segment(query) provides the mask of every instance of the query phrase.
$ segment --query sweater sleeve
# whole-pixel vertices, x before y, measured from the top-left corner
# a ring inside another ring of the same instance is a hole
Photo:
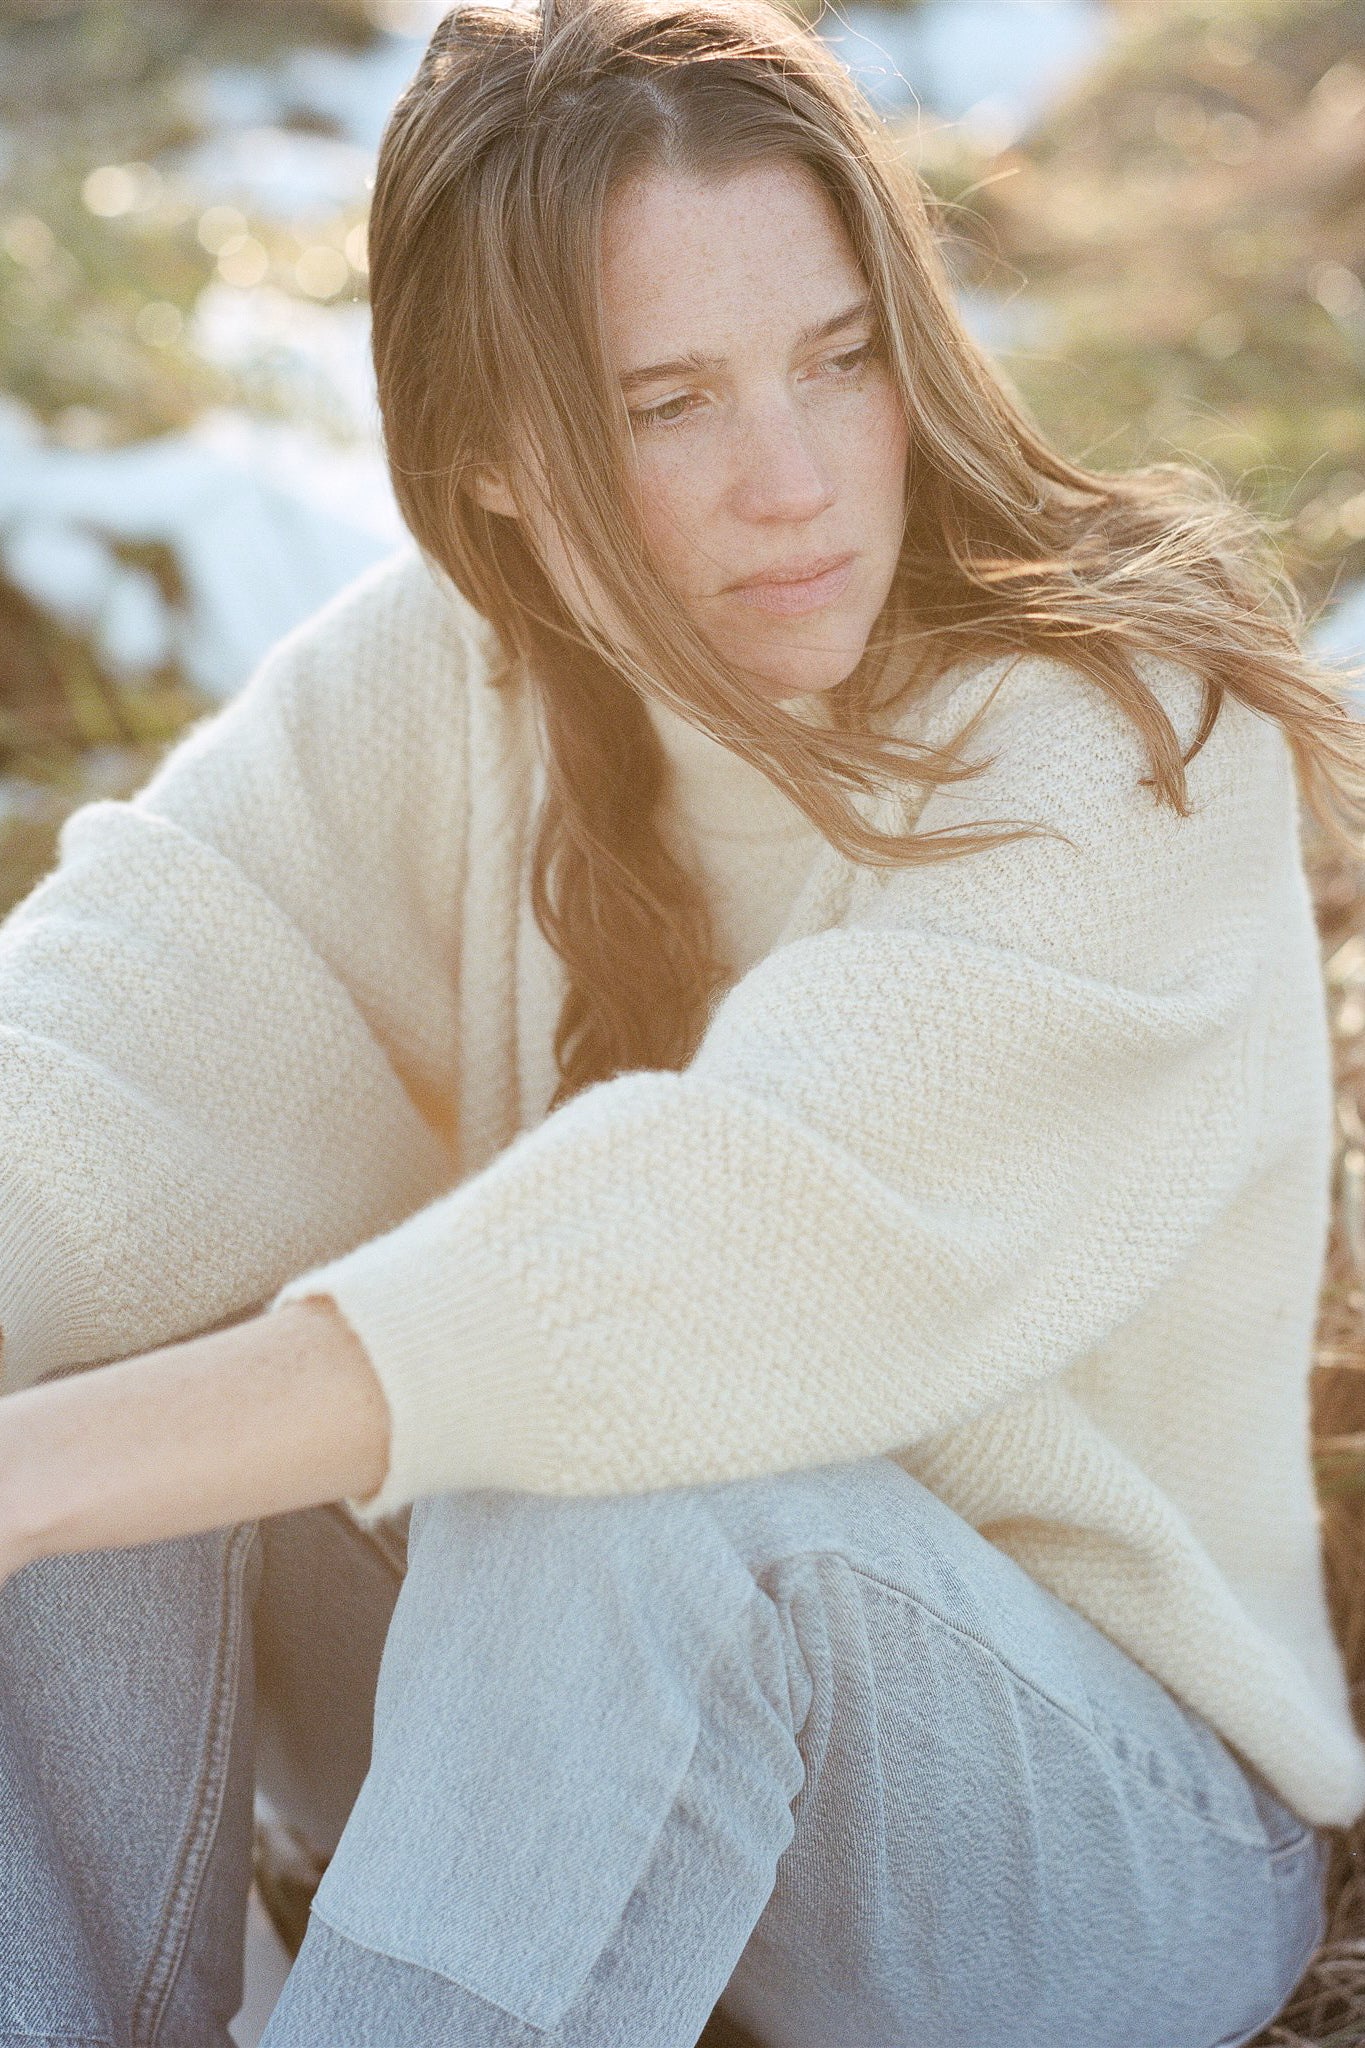
[[[1147,759],[1134,727],[1093,684],[1055,663],[1032,660],[1013,669],[966,752],[994,765],[925,806],[920,832],[1004,818],[1049,823],[1061,833],[922,868],[859,872],[857,897],[841,924],[778,947],[726,992],[685,1071],[632,1073],[593,1085],[514,1141],[490,1166],[377,1239],[286,1285],[275,1302],[328,1293],[369,1350],[393,1419],[390,1468],[379,1493],[352,1507],[372,1519],[423,1493],[467,1486],[601,1494],[715,1481],[883,1454],[990,1410],[1069,1366],[1128,1318],[1191,1256],[1236,1191],[1256,1144],[1271,848],[1297,817],[1282,731],[1231,700],[1187,773],[1193,812],[1183,820],[1137,784]],[[1163,670],[1165,705],[1184,744],[1199,721],[1195,678]],[[939,714],[942,737],[960,731],[981,677]]]
[[[433,1006],[458,940],[444,925],[457,901],[463,744],[460,636],[430,648],[433,671],[457,697],[446,707],[424,687],[396,692],[391,648],[414,605],[432,609],[420,564],[384,565],[281,644],[235,698],[184,734],[134,799],[87,803],[64,823],[55,867],[0,925],[0,1318],[6,1392],[68,1365],[103,1361],[173,1340],[264,1304],[289,1272],[375,1235],[451,1182],[434,1074],[451,1070],[455,1017]]]

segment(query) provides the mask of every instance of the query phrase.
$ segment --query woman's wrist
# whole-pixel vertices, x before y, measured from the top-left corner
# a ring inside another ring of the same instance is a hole
[[[388,1465],[388,1415],[382,1392],[359,1341],[328,1297],[294,1302],[223,1330],[45,1383],[0,1399],[0,1576],[53,1552],[114,1547],[230,1524],[346,1496],[364,1497],[378,1490]]]

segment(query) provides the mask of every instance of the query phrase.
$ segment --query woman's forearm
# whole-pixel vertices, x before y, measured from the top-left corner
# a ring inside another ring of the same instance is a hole
[[[31,1559],[54,1553],[120,1546],[222,1526],[346,1496],[361,1498],[376,1492],[388,1466],[388,1414],[382,1391],[360,1343],[328,1298],[317,1296],[223,1329],[0,1398],[0,1577]]]

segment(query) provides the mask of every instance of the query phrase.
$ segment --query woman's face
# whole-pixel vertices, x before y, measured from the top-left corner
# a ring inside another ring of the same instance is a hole
[[[831,688],[855,667],[890,587],[902,537],[909,436],[903,408],[877,343],[867,288],[837,213],[813,175],[789,161],[769,160],[706,182],[657,171],[629,181],[613,196],[604,221],[601,277],[610,363],[630,416],[639,511],[659,570],[716,653],[773,700]],[[536,535],[549,572],[568,603],[596,605],[596,584],[542,520]]]

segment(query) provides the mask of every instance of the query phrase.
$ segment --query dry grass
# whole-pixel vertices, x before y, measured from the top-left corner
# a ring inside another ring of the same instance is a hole
[[[1358,1720],[1365,1726],[1365,1120],[1365,860],[1353,861],[1311,837],[1305,842],[1322,943],[1336,1062],[1337,1144],[1333,1229],[1319,1323],[1313,1386],[1313,1415],[1327,1578],[1334,1625],[1345,1656]],[[1335,1832],[1328,1884],[1330,1918],[1327,1938],[1278,2021],[1257,2037],[1258,2048],[1346,2048],[1365,2042],[1365,1824],[1364,1820],[1349,1830]]]

